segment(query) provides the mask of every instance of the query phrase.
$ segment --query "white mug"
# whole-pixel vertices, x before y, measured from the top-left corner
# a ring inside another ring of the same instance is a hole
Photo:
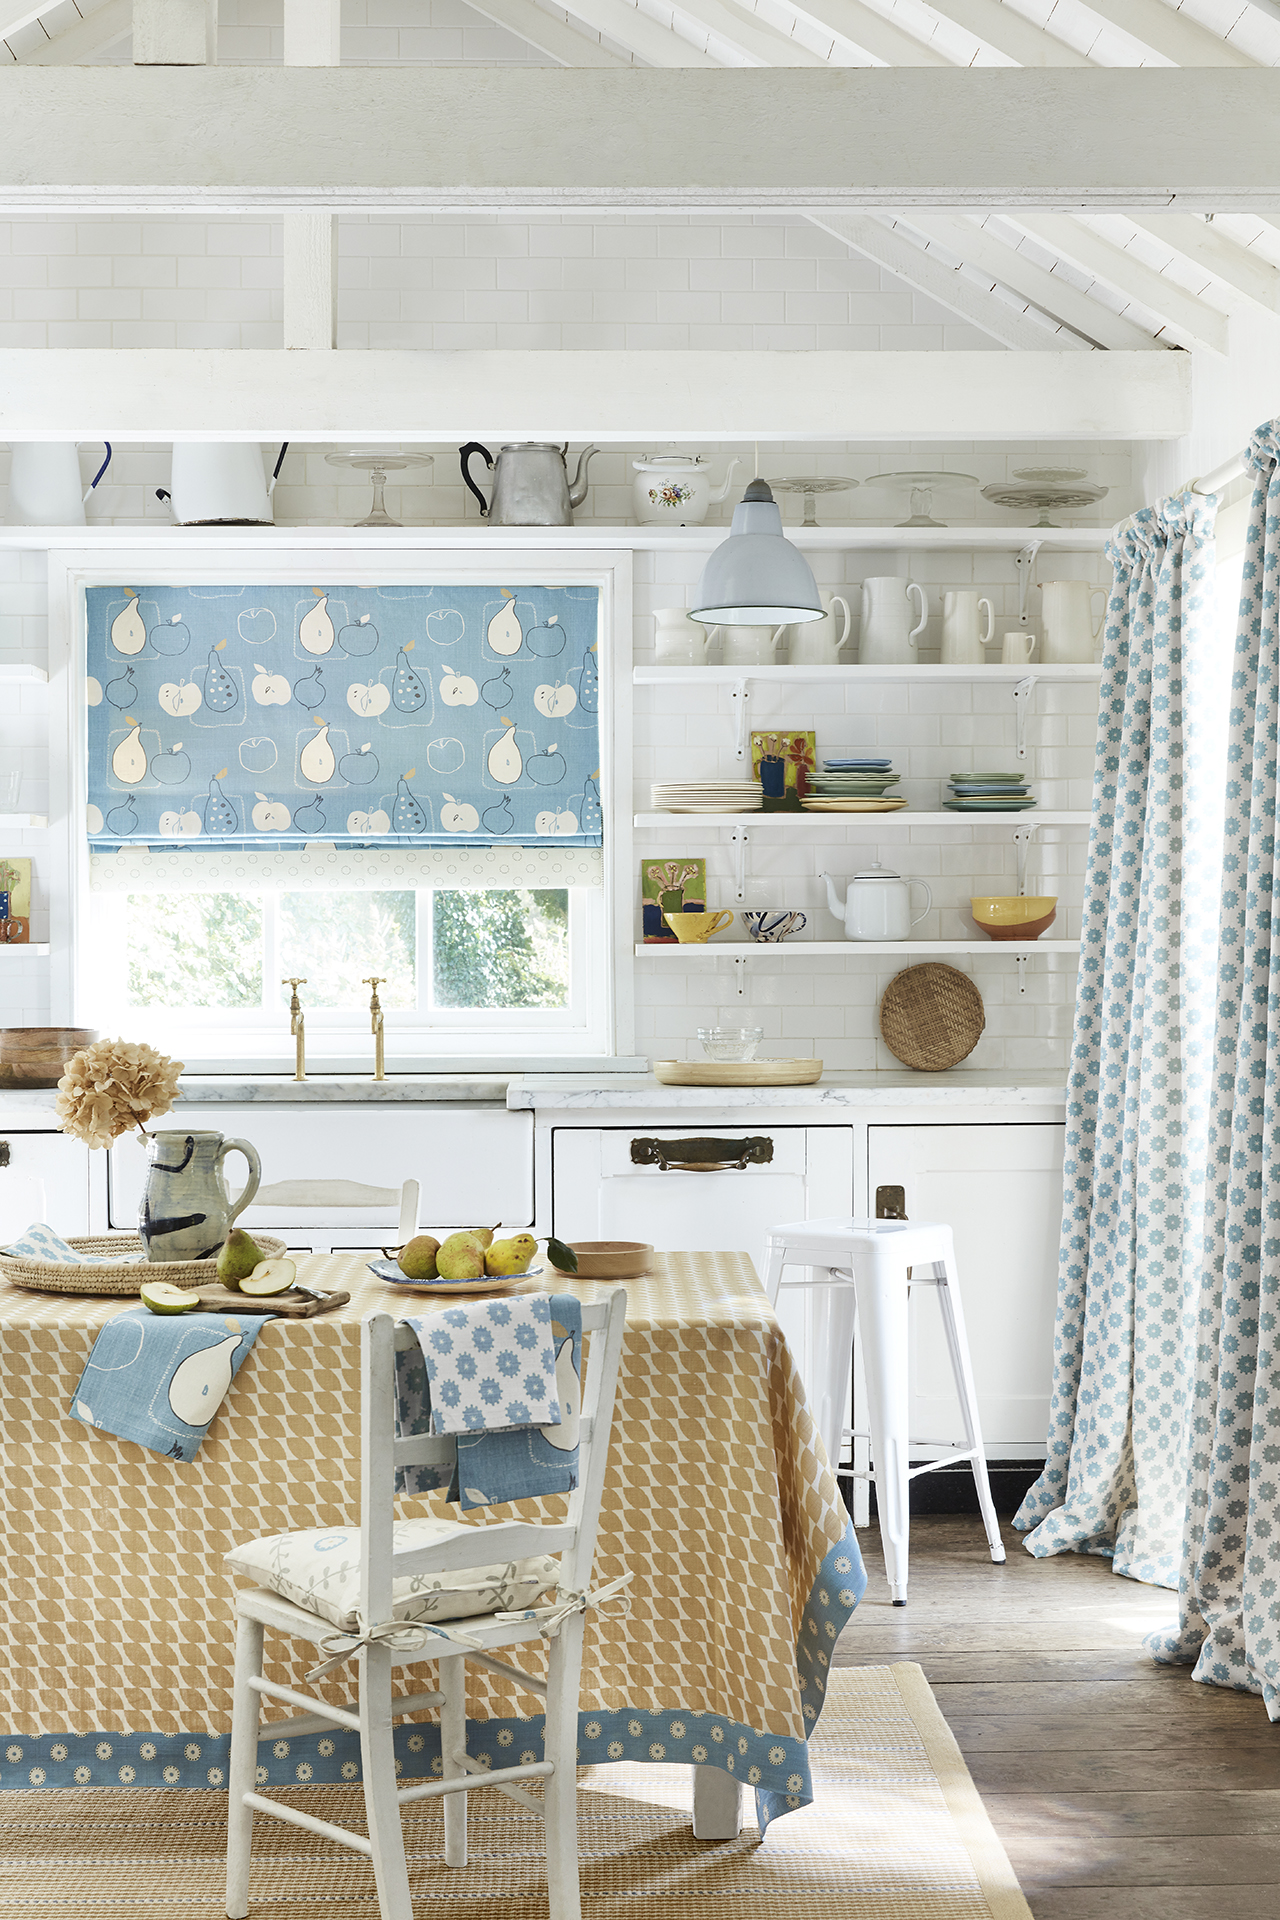
[[[858,663],[865,665],[893,665],[911,663],[917,639],[927,625],[928,603],[924,588],[917,583],[899,576],[872,576],[862,581],[861,620]],[[917,595],[920,617],[916,626],[910,627],[909,598]]]
[[[840,595],[824,591],[820,591],[820,598],[826,611],[822,620],[790,626],[789,659],[791,665],[833,666],[838,664],[839,651],[851,637],[852,629],[851,613],[847,601]],[[837,622],[834,610],[838,606],[843,616],[837,639]]]
[[[1004,665],[1022,665],[1028,663],[1034,658],[1038,637],[1029,629],[1020,627],[1001,634],[1001,658]]]
[[[994,615],[991,601],[973,591],[947,591],[944,596],[940,660],[942,664],[961,665],[983,664],[985,660],[984,647],[992,641],[994,633]],[[985,608],[985,631],[980,631],[979,613]]]
[[[655,610],[655,660],[661,664],[680,665],[684,664],[701,665],[706,664],[708,630],[690,617],[683,607],[669,607]]]
[[[721,658],[724,665],[752,666],[773,664],[778,643],[787,630],[783,623],[773,630],[767,625],[725,625],[708,630],[708,640],[717,632],[721,635]]]

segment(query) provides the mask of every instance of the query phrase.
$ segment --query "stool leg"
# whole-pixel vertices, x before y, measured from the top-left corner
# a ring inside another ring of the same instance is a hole
[[[771,1306],[776,1304],[784,1266],[786,1262],[786,1251],[785,1242],[772,1236],[768,1237],[766,1262],[762,1283]]]
[[[908,1336],[907,1331],[908,1293],[905,1268],[889,1249],[878,1247],[855,1256],[854,1268],[859,1328],[866,1381],[880,1532],[891,1599],[895,1607],[906,1604],[909,1546]]]
[[[976,1490],[992,1561],[997,1564],[1005,1563],[1006,1555],[990,1490],[989,1478],[954,1255],[953,1249],[941,1265],[941,1277],[937,1293],[948,1344],[965,1433],[965,1444],[972,1452],[971,1462]]]

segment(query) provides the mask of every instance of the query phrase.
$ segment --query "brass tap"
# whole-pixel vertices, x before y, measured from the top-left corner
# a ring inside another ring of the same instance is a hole
[[[375,1038],[375,1068],[373,1077],[376,1082],[385,1080],[384,1063],[384,1017],[377,991],[378,985],[384,983],[388,977],[382,976],[367,977],[362,983],[370,985],[372,990],[370,1006],[371,1030]]]
[[[297,992],[298,985],[307,983],[306,977],[286,977],[280,983],[290,985],[293,990],[290,1005],[290,1033],[296,1041],[295,1081],[301,1082],[306,1080],[304,1015]]]

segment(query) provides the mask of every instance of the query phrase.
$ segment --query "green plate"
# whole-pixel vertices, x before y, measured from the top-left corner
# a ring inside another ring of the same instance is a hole
[[[1038,804],[1034,799],[1017,799],[1003,800],[996,798],[989,799],[947,800],[942,803],[946,810],[979,812],[994,811],[1012,811],[1033,808]]]
[[[966,772],[954,772],[949,778],[954,781],[985,784],[1000,783],[1022,784],[1025,780],[1026,776],[1015,773],[999,772],[968,771]]]

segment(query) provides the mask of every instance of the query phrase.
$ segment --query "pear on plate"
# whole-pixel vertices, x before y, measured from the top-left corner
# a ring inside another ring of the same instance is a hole
[[[186,1291],[164,1281],[147,1281],[140,1286],[140,1297],[143,1304],[153,1312],[164,1315],[177,1315],[193,1311],[202,1307],[202,1297],[198,1292]]]
[[[482,1249],[487,1251],[492,1244],[497,1227],[489,1228],[473,1228],[466,1230],[478,1240]]]
[[[440,1279],[472,1280],[482,1277],[485,1272],[485,1250],[475,1232],[467,1230],[451,1234],[441,1246],[437,1255],[437,1272]]]
[[[513,1276],[526,1272],[536,1251],[537,1245],[536,1239],[526,1231],[514,1236],[494,1241],[484,1254],[484,1270],[486,1275],[497,1277]]]
[[[419,1234],[406,1243],[396,1256],[398,1266],[406,1277],[416,1281],[437,1279],[437,1258],[441,1250],[441,1244],[433,1235]]]
[[[216,1271],[219,1281],[230,1290],[239,1290],[242,1284],[267,1257],[264,1252],[247,1232],[239,1228],[233,1228],[217,1257]]]

